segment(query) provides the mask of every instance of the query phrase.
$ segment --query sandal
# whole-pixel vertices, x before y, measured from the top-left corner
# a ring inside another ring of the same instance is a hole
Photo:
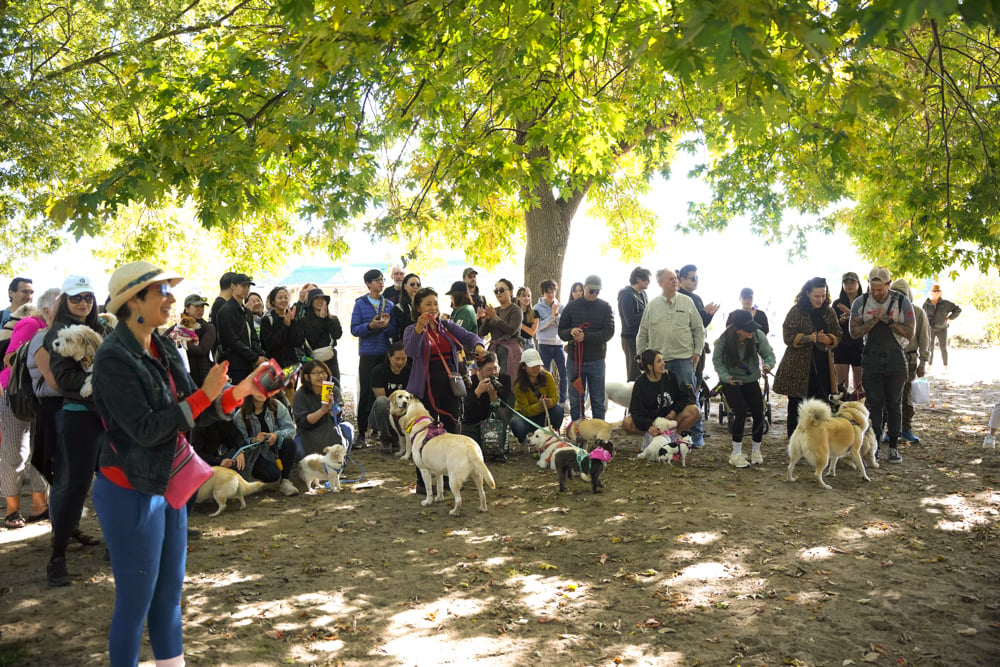
[[[70,533],[70,537],[85,546],[95,546],[101,543],[99,539],[81,531],[78,527]]]
[[[25,520],[19,511],[15,511],[5,516],[4,524],[6,528],[11,529],[23,528],[26,524]]]
[[[27,519],[27,523],[34,523],[49,520],[50,516],[48,507],[40,513],[30,515]]]

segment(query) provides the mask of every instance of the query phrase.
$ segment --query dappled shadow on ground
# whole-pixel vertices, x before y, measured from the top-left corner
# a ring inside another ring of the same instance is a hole
[[[871,484],[842,464],[829,492],[819,488],[802,464],[797,483],[785,483],[782,419],[765,441],[765,467],[740,471],[729,468],[726,433],[713,421],[709,446],[693,455],[686,469],[634,461],[639,440],[619,437],[623,451],[610,465],[605,493],[596,496],[578,479],[560,496],[553,471],[540,471],[526,454],[490,466],[499,484],[484,515],[467,502],[460,517],[448,517],[450,502],[423,509],[411,489],[413,466],[369,450],[356,454],[368,477],[343,493],[287,498],[265,494],[251,497],[248,509],[209,519],[210,505],[200,506],[192,521],[206,536],[190,545],[184,615],[188,663],[211,665],[337,664],[422,665],[627,664],[631,665],[814,664],[992,664],[1000,646],[1000,576],[997,572],[1000,456],[980,449],[983,424],[997,387],[934,380],[936,406],[918,411],[917,425],[925,443],[904,448],[904,465],[871,471]],[[105,637],[113,603],[113,582],[100,550],[73,550],[69,559],[75,582],[67,589],[47,589],[44,582],[47,535],[0,545],[3,638],[0,653],[11,665],[107,664]]]

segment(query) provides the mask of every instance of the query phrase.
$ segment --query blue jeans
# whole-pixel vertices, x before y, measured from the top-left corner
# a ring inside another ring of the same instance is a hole
[[[666,368],[676,374],[682,382],[690,385],[694,394],[694,399],[697,404],[698,383],[695,380],[694,370],[690,358],[673,359],[665,362]],[[702,446],[704,443],[704,433],[700,409],[698,419],[689,431],[692,439],[693,446]]]
[[[605,374],[605,359],[582,362],[579,374],[583,383],[585,395],[589,391],[591,401],[592,417],[598,419],[604,419],[606,415]],[[571,418],[575,421],[583,417],[583,403],[582,396],[573,388],[569,392]],[[574,360],[567,360],[567,367],[569,376],[575,379],[578,373]]]
[[[520,443],[524,443],[525,439],[528,435],[536,430],[536,427],[530,424],[520,417],[515,416],[510,423],[511,430]],[[564,410],[562,406],[558,405],[553,405],[548,410],[549,418],[553,427],[557,431],[560,429],[564,415]],[[536,424],[544,428],[545,422],[544,412],[537,415],[528,417]]]
[[[148,632],[155,659],[163,660],[182,655],[181,595],[186,563],[187,531],[187,509],[172,509],[163,497],[120,487],[99,474],[93,484],[93,501],[110,556],[115,583],[115,606],[109,633],[109,654],[112,667],[138,665],[143,626],[148,619]]]
[[[558,382],[559,402],[562,403],[567,400],[568,392],[568,378],[566,370],[566,356],[562,345],[544,344],[539,343],[538,350],[542,363],[542,367],[551,373],[552,371],[552,363],[554,362],[558,371]]]

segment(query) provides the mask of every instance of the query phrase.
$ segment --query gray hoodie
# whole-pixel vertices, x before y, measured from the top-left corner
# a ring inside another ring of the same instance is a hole
[[[563,342],[558,335],[559,314],[552,316],[552,308],[545,301],[544,297],[540,297],[534,308],[539,318],[539,322],[535,337],[537,344],[554,345],[562,346]],[[562,305],[558,313],[562,312]]]
[[[909,340],[909,344],[903,349],[907,353],[917,351],[920,365],[926,363],[929,356],[929,326],[927,316],[922,308],[914,307],[914,336]],[[890,289],[903,293],[912,301],[912,293],[906,279],[897,279],[891,283]]]

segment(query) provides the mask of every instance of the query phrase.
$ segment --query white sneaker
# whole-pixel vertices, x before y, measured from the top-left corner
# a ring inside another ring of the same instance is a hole
[[[760,451],[753,451],[751,454],[750,463],[754,465],[762,465],[764,462],[762,455]]]
[[[995,435],[987,434],[984,438],[982,447],[985,449],[996,449],[996,444]]]
[[[299,491],[289,479],[282,479],[279,485],[279,490],[283,495],[287,496],[291,496],[298,495]]]
[[[751,464],[745,457],[742,453],[739,454],[731,454],[729,460],[729,464],[735,467],[740,468],[748,468]]]

